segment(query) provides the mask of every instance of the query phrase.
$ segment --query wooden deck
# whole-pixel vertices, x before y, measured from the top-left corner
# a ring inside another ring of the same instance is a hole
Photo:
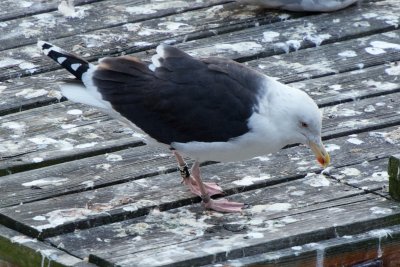
[[[8,266],[6,261],[19,266],[135,266],[361,266],[356,264],[371,261],[369,266],[400,266],[400,204],[388,196],[387,162],[390,155],[400,153],[400,4],[398,0],[364,1],[361,7],[354,6],[338,12],[325,14],[306,14],[264,10],[224,0],[117,0],[76,0],[78,18],[66,18],[57,11],[58,1],[1,0],[0,8],[0,266]],[[202,169],[205,179],[218,182],[226,192],[227,198],[248,203],[249,207],[241,214],[224,214],[202,210],[199,197],[194,197],[180,182],[174,159],[168,151],[146,144],[127,127],[94,109],[61,99],[57,82],[70,75],[40,53],[36,47],[37,39],[48,40],[93,61],[107,55],[132,54],[142,58],[150,58],[159,42],[171,43],[196,56],[222,56],[242,62],[295,87],[306,90],[324,110],[323,137],[332,158],[332,167],[322,172],[309,149],[303,146],[290,147],[276,154],[235,163],[206,165]]]

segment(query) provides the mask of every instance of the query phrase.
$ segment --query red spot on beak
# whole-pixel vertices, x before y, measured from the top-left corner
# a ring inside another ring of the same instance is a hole
[[[317,160],[321,165],[325,167],[326,163],[325,159],[322,157],[318,157]]]

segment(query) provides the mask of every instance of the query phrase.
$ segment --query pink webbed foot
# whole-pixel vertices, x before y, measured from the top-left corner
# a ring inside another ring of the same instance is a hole
[[[193,177],[186,177],[188,178],[183,178],[183,181],[182,181],[185,185],[189,187],[189,188],[192,193],[197,195],[200,196],[202,195],[200,188],[200,187],[196,181]],[[207,182],[209,183],[203,183],[207,193],[210,196],[221,194],[223,194],[222,188],[217,184],[212,182]]]
[[[228,212],[226,213],[235,212],[241,212],[244,207],[244,203],[233,202],[226,199],[219,199],[215,200],[208,197],[204,197],[206,198],[203,198],[203,204],[205,208],[210,209],[221,212]]]

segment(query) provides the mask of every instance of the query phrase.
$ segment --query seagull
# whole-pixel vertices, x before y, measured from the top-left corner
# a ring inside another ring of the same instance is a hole
[[[223,212],[240,212],[245,204],[221,199],[212,199],[211,196],[224,193],[216,183],[206,183],[201,180],[200,164],[207,161],[226,162],[240,161],[275,152],[290,144],[302,143],[308,145],[314,153],[318,162],[325,168],[330,162],[330,158],[321,141],[322,115],[316,104],[305,92],[281,83],[276,80],[233,60],[215,57],[211,57],[198,59],[173,46],[160,44],[150,62],[143,61],[133,56],[108,57],[100,59],[97,66],[48,42],[39,41],[38,46],[44,53],[58,63],[77,78],[71,82],[66,82],[60,86],[62,94],[70,100],[95,107],[126,123],[136,131],[146,134],[148,141],[159,143],[169,148],[177,160],[178,168],[184,184],[195,194],[201,197],[205,208]],[[195,160],[190,170],[184,160],[183,155]]]
[[[303,12],[301,11],[318,12],[330,12],[339,10],[347,7],[357,2],[359,5],[362,0],[237,0],[237,2],[249,4],[254,5],[258,5],[267,8],[288,10],[289,11],[298,11]]]

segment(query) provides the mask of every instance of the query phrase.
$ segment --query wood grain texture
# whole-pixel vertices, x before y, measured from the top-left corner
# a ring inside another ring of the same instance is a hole
[[[323,266],[363,266],[361,265],[355,265],[371,261],[371,263],[375,260],[378,265],[379,261],[384,266],[397,266],[400,261],[398,253],[400,237],[400,230],[398,225],[381,229],[375,229],[362,234],[340,236],[324,241],[314,243],[310,243],[300,246],[294,246],[290,248],[246,257],[235,260],[230,260],[220,263],[223,266],[261,266],[270,267],[279,265],[285,267],[293,266],[294,262],[300,266],[318,266],[318,264],[323,264]],[[206,267],[218,266],[218,264],[211,264]]]
[[[37,14],[45,13],[57,10],[60,1],[55,0],[37,1],[23,1],[3,0],[1,4],[2,4],[0,11],[0,21],[4,21],[11,20],[32,15]],[[74,0],[75,6],[79,6],[84,4],[102,1],[100,0]]]
[[[121,266],[167,266],[172,263],[176,266],[203,265],[259,253],[281,248],[296,246],[344,235],[356,234],[373,229],[379,225],[388,226],[398,223],[398,207],[392,209],[392,215],[375,214],[371,217],[372,210],[390,207],[393,203],[367,195],[358,196],[305,207],[293,207],[285,211],[271,211],[271,205],[283,202],[271,202],[262,190],[245,193],[236,196],[234,200],[245,199],[249,201],[257,199],[257,203],[247,214],[232,214],[221,216],[217,213],[204,214],[199,216],[197,208],[184,208],[163,212],[154,211],[145,218],[141,218],[82,231],[52,238],[55,243],[61,242],[76,253],[91,253],[90,261],[103,266],[110,264],[117,264]],[[303,195],[303,199],[307,200],[307,195]],[[157,255],[156,259],[150,255]],[[264,211],[259,214],[259,209]]]
[[[231,58],[243,61],[252,58],[269,56],[284,53],[286,50],[272,45],[294,41],[298,49],[310,48],[320,44],[326,44],[359,37],[375,33],[393,30],[399,21],[398,17],[395,15],[400,8],[396,4],[389,8],[393,3],[387,0],[387,1],[369,3],[363,6],[361,10],[355,13],[354,7],[335,13],[303,17],[296,19],[241,30],[183,43],[177,46],[198,56],[219,56]],[[150,35],[138,37],[136,30],[131,33],[125,31],[125,35],[121,37],[121,33],[113,34],[107,29],[90,33],[95,45],[88,45],[83,35],[79,35],[55,40],[54,43],[82,55],[87,55],[87,60],[94,60],[105,55],[114,54],[122,50],[131,53],[137,52],[150,47],[137,47],[131,42],[152,43],[154,48],[159,42],[171,39],[176,39],[179,34],[184,42],[187,31],[183,34],[178,31],[186,31],[183,27],[174,31],[164,30],[156,35]],[[21,69],[21,62],[4,66],[1,70],[0,81],[11,78],[30,75],[34,72],[42,72],[55,69],[57,66],[43,56],[28,61],[36,67],[32,68]],[[20,53],[20,49],[11,49],[0,52],[0,59],[10,58],[17,62],[22,60],[24,64],[28,54],[35,50],[34,45],[24,47],[25,53]],[[368,25],[357,27],[346,27],[351,24],[367,21],[362,13],[374,12],[376,16],[368,19]],[[271,42],[265,41],[264,32],[279,32],[278,37]],[[153,40],[163,33],[169,35],[157,40]],[[337,23],[331,22],[338,19]],[[297,25],[306,25],[301,27]]]
[[[11,173],[56,163],[80,158],[92,155],[101,154],[132,146],[143,145],[142,139],[134,137],[131,130],[105,115],[92,108],[85,106],[68,102],[64,102],[49,106],[38,108],[34,110],[12,114],[2,117],[0,127],[3,134],[1,138],[0,151],[0,175],[5,175]]]
[[[69,28],[81,31],[74,34],[68,34],[69,30],[65,28],[64,38],[59,32],[48,28],[49,33],[45,34],[38,30],[41,35],[24,42],[25,46],[21,48],[11,48],[0,52],[0,58],[4,62],[0,67],[3,72],[4,76],[0,76],[0,80],[7,78],[26,76],[60,67],[48,60],[45,56],[41,56],[36,46],[37,38],[39,37],[49,40],[57,45],[93,61],[101,57],[118,53],[121,54],[132,53],[156,47],[161,42],[173,43],[186,41],[198,38],[202,38],[214,35],[255,26],[261,24],[267,24],[282,20],[279,13],[263,13],[253,7],[242,7],[237,4],[231,4],[214,6],[207,8],[185,12],[163,17],[137,22],[126,23],[120,22],[118,26],[112,27],[105,27],[94,31],[82,32],[81,28],[70,24]],[[173,1],[168,4],[157,2],[162,8],[171,9],[170,5]],[[176,1],[190,9],[194,9],[184,1]],[[297,16],[288,15],[284,18],[289,18]],[[235,18],[235,22],[228,20]],[[174,10],[179,9],[179,4]],[[147,12],[152,10],[143,9]],[[21,29],[21,34],[25,33]]]
[[[398,154],[396,155],[392,155],[389,159],[388,169],[389,181],[389,193],[392,199],[399,201],[400,201],[400,179],[399,181],[400,173],[400,155]]]
[[[88,33],[87,38],[90,38],[90,32],[101,29],[110,28],[124,24],[157,18],[206,7],[226,2],[222,0],[200,1],[191,0],[185,1],[175,0],[155,1],[133,0],[124,0],[116,2],[109,0],[105,0],[83,5],[79,5],[75,7],[75,17],[68,17],[53,8],[47,8],[46,12],[36,12],[33,10],[43,8],[39,3],[24,1],[19,5],[32,5],[26,8],[31,10],[32,15],[2,22],[1,26],[2,30],[5,34],[0,39],[0,49],[4,50],[36,43],[38,39],[46,38],[48,40],[56,39],[69,36]],[[58,6],[59,2],[54,1],[53,3],[48,3],[43,6],[51,7]],[[112,38],[118,38],[115,34]]]
[[[393,31],[390,38],[384,34],[379,34],[354,40],[326,45],[310,50],[303,50],[293,53],[276,56],[248,62],[249,65],[268,75],[278,78],[283,82],[290,83],[294,86],[307,92],[321,105],[331,105],[337,103],[399,91],[396,72],[398,67],[396,63],[391,61],[400,60],[400,50],[388,49],[386,53],[378,55],[372,55],[365,52],[371,42],[376,41],[386,42],[394,44],[399,40],[399,31]],[[8,83],[4,82],[2,93],[3,97],[0,101],[0,115],[31,108],[56,102],[59,95],[57,85],[52,82],[69,77],[65,71],[59,70],[52,72],[13,80]],[[350,49],[354,51],[360,51],[360,56],[349,58],[338,55]],[[359,64],[364,69],[349,71],[355,68],[359,68]],[[315,63],[315,57],[320,58],[319,62]],[[327,76],[319,78],[319,76]]]
[[[43,242],[38,241],[37,239],[33,239],[0,225],[0,258],[10,262],[12,262],[18,266],[51,266],[53,267],[70,266],[95,267],[92,264],[85,262],[81,259],[72,256]]]
[[[37,201],[14,207],[0,209],[2,223],[28,235],[44,237],[72,231],[78,228],[85,228],[121,220],[131,217],[141,216],[156,206],[166,209],[177,207],[193,202],[198,202],[199,198],[195,197],[179,184],[180,180],[176,173],[158,175],[150,178],[140,179],[124,184],[73,194],[64,195],[46,200]],[[269,186],[281,183],[281,188],[287,188],[286,181],[295,180],[304,177],[308,179],[322,179],[325,177],[315,174],[320,171],[312,154],[303,147],[294,147],[264,158],[259,158],[238,163],[215,164],[202,167],[203,176],[212,181],[219,183],[228,195],[250,190],[268,190]],[[356,137],[363,142],[358,144],[345,141],[350,137],[345,137],[329,140],[326,145],[331,152],[333,166],[337,168],[361,163],[379,158],[387,157],[394,151],[398,150],[398,145],[394,145],[386,141],[384,135],[379,138],[364,132]],[[59,175],[46,187],[56,192],[63,189],[68,185],[73,187],[79,180]],[[110,172],[101,168],[92,168],[96,173],[90,173],[92,177],[106,177],[110,174],[117,180],[120,174],[115,172],[111,163]],[[389,135],[399,129],[396,127],[379,130]],[[51,171],[45,179],[52,179]],[[363,192],[362,188],[355,188],[356,191]],[[24,194],[29,194],[29,190],[20,192]],[[121,168],[121,173],[126,174],[125,170]],[[65,217],[60,221],[56,220],[60,217]],[[36,221],[37,216],[42,219]]]
[[[0,39],[0,168],[0,256],[22,254],[17,260],[5,258],[22,266],[49,262],[42,255],[52,259],[50,266],[68,265],[84,266],[94,264],[101,266],[251,266],[258,264],[269,266],[349,266],[378,257],[386,267],[398,263],[400,207],[387,193],[388,179],[386,165],[389,157],[399,151],[400,139],[399,100],[400,22],[400,7],[394,0],[372,1],[329,14],[303,14],[264,10],[223,0],[201,1],[159,1],[127,0],[77,1],[78,11],[84,11],[82,18],[67,19],[56,11],[58,2],[23,1],[12,3],[6,0],[7,8],[0,10],[0,28],[5,34]],[[234,163],[210,163],[202,167],[204,180],[218,182],[225,191],[225,197],[250,204],[242,214],[226,214],[204,211],[200,204],[200,198],[193,195],[181,184],[174,159],[166,148],[146,145],[130,130],[96,110],[66,101],[59,95],[57,82],[69,75],[39,53],[34,44],[39,36],[93,61],[106,55],[132,54],[144,59],[150,59],[158,42],[169,42],[196,56],[220,56],[237,60],[306,92],[323,108],[323,140],[332,158],[332,167],[322,172],[309,149],[302,146],[292,146],[274,154]],[[63,255],[73,259],[74,263],[62,264]]]

